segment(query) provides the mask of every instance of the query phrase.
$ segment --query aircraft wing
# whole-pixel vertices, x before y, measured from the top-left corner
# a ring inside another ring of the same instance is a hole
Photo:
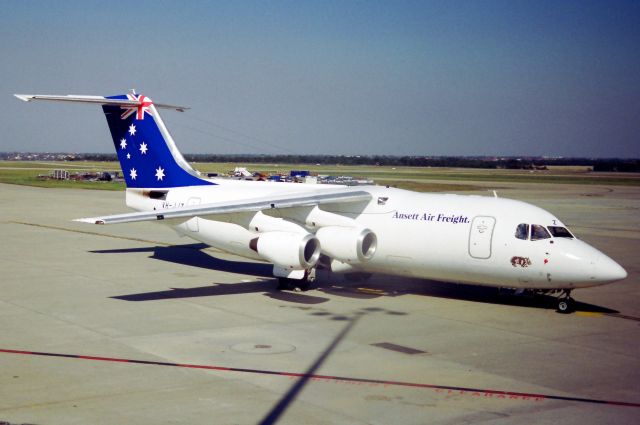
[[[171,219],[186,219],[196,216],[200,217],[231,213],[259,211],[263,210],[321,205],[321,204],[334,203],[367,202],[372,198],[371,194],[365,191],[343,190],[316,192],[312,194],[287,194],[225,202],[187,206],[163,210],[128,213],[99,217],[83,218],[73,220],[94,224],[111,224],[146,221],[153,221]]]

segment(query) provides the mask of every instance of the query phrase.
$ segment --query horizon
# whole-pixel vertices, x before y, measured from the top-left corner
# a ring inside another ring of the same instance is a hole
[[[604,161],[610,160],[627,161],[640,161],[640,157],[601,157],[579,156],[523,155],[405,155],[383,154],[265,154],[243,153],[195,153],[181,152],[182,156],[189,157],[207,156],[232,157],[246,157],[279,158],[293,157],[308,158],[364,158],[368,159],[381,158],[391,158],[395,159],[408,158],[437,159],[457,158],[464,159],[493,160],[493,161],[508,160],[543,160],[560,161],[564,160],[568,161],[581,160]],[[30,151],[0,151],[0,160],[8,160],[2,157],[10,155],[47,155],[70,156],[108,156],[113,157],[113,161],[117,161],[117,152],[98,152]]]

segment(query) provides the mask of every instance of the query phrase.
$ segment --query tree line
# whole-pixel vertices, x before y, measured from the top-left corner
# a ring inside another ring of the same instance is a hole
[[[456,156],[403,156],[381,155],[266,155],[244,154],[185,154],[185,159],[190,162],[252,163],[261,163],[338,165],[397,166],[477,168],[492,169],[543,169],[547,166],[578,166],[591,167],[595,171],[640,172],[640,159],[605,158],[523,157]],[[67,160],[78,161],[117,161],[117,154],[85,153],[69,155]],[[11,159],[11,153],[2,153],[0,158]]]

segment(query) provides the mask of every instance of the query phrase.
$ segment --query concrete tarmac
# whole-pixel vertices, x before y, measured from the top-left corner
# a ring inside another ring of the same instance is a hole
[[[177,236],[170,228],[151,222],[102,227],[72,222],[72,218],[127,212],[122,192],[52,189],[0,185],[0,422],[40,424],[261,424],[443,424],[476,423],[507,424],[538,423],[588,424],[640,422],[640,300],[638,256],[640,237],[640,187],[500,184],[499,195],[532,202],[558,215],[577,235],[617,260],[630,274],[624,282],[574,292],[579,312],[566,316],[555,312],[552,298],[499,297],[495,289],[379,276],[365,282],[328,282],[309,292],[278,292],[267,265],[224,254]]]

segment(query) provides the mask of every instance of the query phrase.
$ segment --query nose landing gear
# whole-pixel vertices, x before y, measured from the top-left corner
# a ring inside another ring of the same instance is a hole
[[[556,310],[558,313],[565,314],[571,313],[575,311],[575,300],[570,297],[571,290],[569,289],[564,290],[562,295],[558,297]]]

